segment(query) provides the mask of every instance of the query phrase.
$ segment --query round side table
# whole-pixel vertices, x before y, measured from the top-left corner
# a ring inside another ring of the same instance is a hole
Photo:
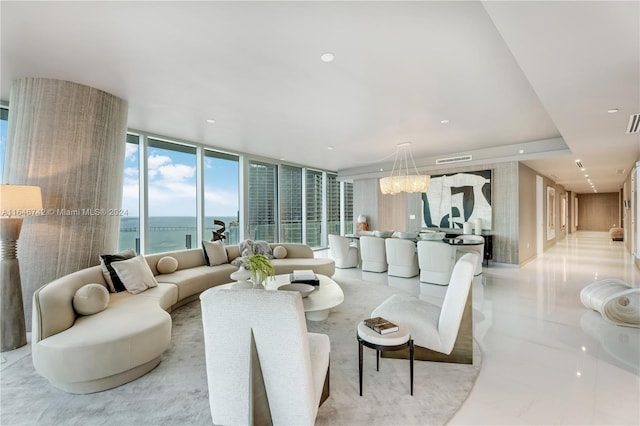
[[[408,326],[404,324],[398,324],[399,330],[391,333],[383,334],[378,333],[365,325],[363,320],[357,325],[357,340],[359,344],[359,382],[360,396],[362,396],[363,378],[363,346],[376,350],[376,371],[379,371],[379,359],[381,351],[394,351],[409,348],[410,355],[409,359],[410,363],[410,392],[413,396],[413,375],[414,347]]]

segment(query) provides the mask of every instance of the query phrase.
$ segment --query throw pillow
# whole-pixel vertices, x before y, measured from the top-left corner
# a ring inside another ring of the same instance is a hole
[[[254,241],[249,239],[248,239],[241,241],[238,245],[241,256],[246,257],[255,254],[254,251]]]
[[[114,270],[128,292],[135,294],[142,292],[149,288],[156,287],[158,284],[152,272],[143,256],[137,256],[127,260],[112,262],[111,265]]]
[[[247,257],[242,256],[238,256],[230,262],[231,264],[231,265],[239,267],[243,265],[246,258]]]
[[[224,264],[228,262],[227,252],[221,240],[212,242],[210,241],[201,241],[204,249],[205,258],[209,266],[214,266]]]
[[[263,255],[269,259],[273,259],[274,258],[272,250],[268,242],[264,241],[255,241],[254,244],[253,250],[253,254],[259,254]]]
[[[114,293],[116,292],[125,291],[126,289],[111,266],[111,262],[126,260],[135,257],[136,255],[135,251],[131,249],[126,250],[115,254],[107,255],[101,255],[100,258],[102,272],[110,292]]]
[[[168,274],[172,273],[176,271],[178,267],[178,261],[174,258],[170,256],[164,256],[158,260],[156,267],[159,273],[164,274]]]
[[[276,246],[273,250],[273,254],[274,258],[278,259],[282,259],[287,257],[287,251],[285,247],[283,246]]]
[[[108,306],[110,298],[108,289],[102,284],[93,283],[91,284],[87,284],[79,288],[74,295],[73,300],[73,307],[76,312],[81,315],[91,315],[99,312],[103,310]]]

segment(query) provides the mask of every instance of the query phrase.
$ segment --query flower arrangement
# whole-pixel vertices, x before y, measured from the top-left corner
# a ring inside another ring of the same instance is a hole
[[[263,280],[270,276],[274,276],[274,270],[273,266],[270,261],[266,256],[259,254],[255,254],[249,256],[245,259],[243,263],[245,267],[251,270],[251,277],[255,284],[258,279]]]

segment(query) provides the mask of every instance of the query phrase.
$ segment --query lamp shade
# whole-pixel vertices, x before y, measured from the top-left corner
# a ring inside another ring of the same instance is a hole
[[[42,205],[41,188],[37,186],[23,185],[0,185],[0,215],[5,217],[20,216],[32,216],[41,214]]]
[[[367,219],[365,215],[364,214],[360,214],[357,219],[357,223],[366,223],[367,221]]]

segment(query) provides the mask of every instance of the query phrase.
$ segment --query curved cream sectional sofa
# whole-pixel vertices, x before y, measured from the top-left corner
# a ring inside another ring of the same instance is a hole
[[[170,345],[172,324],[169,312],[184,304],[197,299],[200,293],[206,289],[233,281],[229,275],[239,268],[228,263],[216,266],[207,266],[202,248],[149,255],[145,258],[159,285],[136,295],[128,292],[111,293],[107,309],[95,314],[86,316],[78,315],[73,308],[73,299],[77,290],[86,284],[95,283],[107,286],[99,265],[78,271],[55,280],[37,289],[33,296],[32,337],[32,357],[36,371],[58,388],[71,393],[90,393],[113,388],[142,376],[159,364],[162,354]],[[276,274],[290,273],[295,269],[312,269],[315,273],[332,276],[336,270],[332,259],[314,258],[312,250],[307,245],[276,243],[271,247],[284,246],[288,252],[286,258],[272,260]],[[178,269],[170,274],[160,274],[155,266],[163,256],[171,256],[178,260]],[[240,255],[238,245],[225,247],[230,262]]]

